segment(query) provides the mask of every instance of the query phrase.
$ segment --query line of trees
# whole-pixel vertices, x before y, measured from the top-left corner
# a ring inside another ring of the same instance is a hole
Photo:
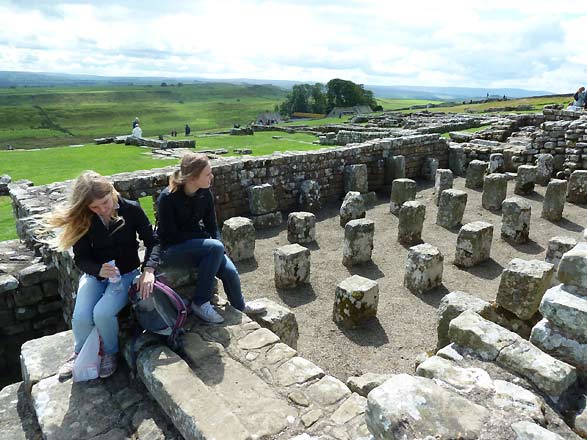
[[[383,108],[377,104],[372,91],[366,90],[363,85],[340,79],[332,79],[325,86],[317,82],[313,85],[307,84],[293,85],[292,92],[287,95],[286,100],[279,105],[279,112],[284,116],[290,116],[295,112],[327,114],[335,107],[352,107],[358,105],[368,105],[375,111],[379,111]]]

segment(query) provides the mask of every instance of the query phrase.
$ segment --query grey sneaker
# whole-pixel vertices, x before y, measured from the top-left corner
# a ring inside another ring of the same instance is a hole
[[[254,302],[246,302],[243,311],[243,313],[248,314],[253,314],[251,315],[260,314],[266,312],[266,308],[264,305],[258,304]]]
[[[212,323],[220,323],[224,322],[224,318],[216,312],[210,302],[207,302],[199,306],[192,303],[191,308],[194,314],[201,319],[207,322]]]
[[[117,368],[117,354],[104,354],[101,359],[99,375],[100,378],[105,378],[109,377],[114,374]]]
[[[72,377],[73,368],[76,360],[79,354],[74,352],[60,368],[58,372],[58,377],[60,380],[64,380],[69,378]]]

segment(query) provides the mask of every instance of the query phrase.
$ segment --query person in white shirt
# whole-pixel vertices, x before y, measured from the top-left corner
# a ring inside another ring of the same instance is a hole
[[[132,136],[134,137],[141,138],[142,136],[142,130],[139,125],[137,125],[133,128],[132,132]]]

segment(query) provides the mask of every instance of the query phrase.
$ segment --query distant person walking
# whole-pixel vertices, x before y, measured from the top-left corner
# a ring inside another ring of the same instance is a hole
[[[139,118],[137,117],[135,117],[134,121],[132,123],[132,127],[133,129],[137,126],[139,125]]]
[[[575,110],[579,110],[587,108],[586,107],[586,94],[585,87],[581,86],[574,95],[573,98],[574,100],[573,105],[575,108]]]
[[[191,131],[191,129],[189,125],[187,123],[185,126],[185,135],[188,136],[190,135]]]
[[[132,132],[132,136],[137,138],[141,138],[142,136],[142,130],[138,124],[133,128]]]

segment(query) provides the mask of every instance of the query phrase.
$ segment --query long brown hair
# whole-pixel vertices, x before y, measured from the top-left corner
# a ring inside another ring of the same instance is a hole
[[[190,177],[198,177],[210,162],[206,154],[189,152],[182,156],[180,165],[180,169],[175,171],[169,178],[169,184],[170,192],[174,192],[183,187],[186,181]]]
[[[110,181],[106,178],[91,170],[82,172],[73,183],[71,192],[67,205],[58,208],[47,217],[46,223],[52,228],[62,228],[57,237],[57,248],[61,251],[67,249],[74,244],[89,230],[93,213],[89,208],[89,204],[110,194],[113,198],[115,203],[118,196],[118,193]],[[116,209],[113,213],[113,218],[119,217]]]

